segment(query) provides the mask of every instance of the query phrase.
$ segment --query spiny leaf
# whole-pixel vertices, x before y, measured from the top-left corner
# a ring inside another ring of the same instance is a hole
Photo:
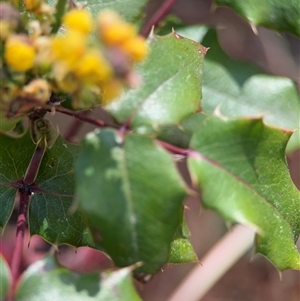
[[[264,26],[276,30],[280,32],[289,32],[299,37],[300,35],[300,6],[298,1],[265,0],[260,1],[252,0],[216,0],[217,5],[227,6],[233,9],[243,17],[251,23],[255,25]]]
[[[150,54],[144,63],[140,64],[137,68],[137,72],[141,75],[142,83],[135,89],[131,89],[127,91],[119,98],[110,104],[107,108],[119,122],[130,120],[132,128],[154,129],[158,126],[164,124],[178,124],[185,117],[199,109],[201,97],[201,89],[203,62],[206,50],[203,46],[188,39],[184,38],[173,32],[166,36],[161,37],[157,36],[152,36],[149,41]]]
[[[28,221],[31,235],[37,234],[41,235],[44,239],[53,244],[64,243],[76,246],[92,245],[91,235],[82,218],[78,212],[71,214],[70,209],[74,194],[74,181],[73,164],[78,152],[78,147],[72,145],[64,141],[60,136],[53,147],[45,153],[35,185],[35,192],[30,202]],[[35,147],[28,133],[22,137],[16,139],[0,134],[0,191],[1,201],[0,226],[4,227],[11,215],[14,205],[16,190],[12,185],[15,185],[18,181],[22,180],[35,149]]]
[[[245,62],[237,62],[226,55],[219,46],[215,30],[210,30],[204,39],[202,43],[210,48],[205,60],[204,65],[203,95],[202,106],[204,113],[211,114],[217,107],[223,115],[232,117],[249,116],[264,116],[264,120],[267,124],[291,130],[299,128],[299,121],[300,109],[299,94],[295,84],[291,79],[266,74],[259,68]],[[295,133],[289,143],[288,150],[290,151],[300,146],[299,133]]]
[[[59,265],[53,257],[49,256],[35,263],[29,267],[27,271],[23,274],[17,289],[16,297],[16,301],[26,301],[55,300],[90,301],[94,300],[103,301],[142,301],[137,294],[132,283],[130,275],[133,267],[126,268],[113,272],[107,271],[99,275],[98,273],[90,274],[77,274]]]
[[[32,235],[37,234],[41,235],[47,241],[54,244],[69,244],[75,246],[92,246],[92,240],[91,235],[80,214],[77,211],[72,213],[70,208],[72,204],[74,196],[75,188],[74,167],[73,166],[78,154],[79,147],[68,143],[59,137],[53,147],[45,153],[36,183],[45,193],[35,193],[31,200],[29,211],[29,220],[30,232]]]
[[[118,266],[127,266],[141,261],[143,265],[136,272],[154,273],[168,260],[171,242],[182,218],[182,205],[186,194],[185,187],[177,171],[171,156],[156,144],[151,138],[135,134],[129,134],[124,137],[112,130],[109,129],[88,134],[83,143],[82,151],[76,164],[77,194],[80,207],[85,214],[89,223],[94,231],[96,242],[102,247]]]
[[[190,233],[185,219],[183,219],[182,223],[178,229],[175,234],[174,239],[171,244],[171,250],[170,254],[169,263],[181,263],[194,262],[198,261],[197,255],[191,243],[190,238]]]
[[[300,270],[300,256],[295,244],[300,232],[300,195],[290,178],[284,155],[286,145],[291,133],[264,125],[261,119],[248,119],[226,120],[213,116],[207,119],[194,134],[190,146],[195,150],[188,163],[194,182],[198,183],[203,199],[204,206],[217,211],[227,220],[247,225],[254,228],[258,233],[256,241],[256,251],[266,256],[280,270],[291,268]]]

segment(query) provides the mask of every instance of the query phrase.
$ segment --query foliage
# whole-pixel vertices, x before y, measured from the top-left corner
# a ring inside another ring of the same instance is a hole
[[[1,47],[0,158],[0,189],[1,201],[0,224],[4,231],[18,200],[19,211],[17,229],[18,233],[24,232],[27,223],[31,235],[38,235],[57,248],[62,244],[78,247],[87,246],[106,253],[118,269],[88,274],[77,274],[60,265],[52,254],[30,266],[21,277],[17,287],[18,268],[10,272],[4,257],[0,261],[2,290],[0,297],[18,300],[34,300],[71,298],[75,300],[141,300],[132,285],[131,275],[144,282],[167,263],[194,262],[198,260],[190,241],[190,234],[184,216],[184,200],[195,188],[199,189],[203,206],[216,211],[228,222],[245,224],[256,231],[255,251],[264,255],[280,270],[300,268],[300,254],[295,245],[300,233],[300,195],[290,177],[285,158],[287,144],[289,151],[299,148],[300,142],[293,130],[299,126],[300,103],[296,86],[290,79],[268,75],[258,68],[248,63],[235,61],[227,56],[219,46],[215,30],[196,26],[188,27],[160,36],[152,32],[146,41],[137,31],[147,1],[87,1],[87,8],[83,8],[82,3],[27,0],[20,8],[18,1],[0,2]],[[293,6],[285,3],[283,10],[266,0],[254,10],[250,0],[242,5],[234,1],[216,1],[234,8],[243,16],[253,23],[297,34],[297,20],[293,16]],[[73,116],[97,128],[82,139],[80,145],[73,145],[65,140],[47,118],[48,112]],[[186,160],[193,187],[187,187],[176,165],[177,156]],[[110,117],[109,121],[91,117],[80,109],[92,109],[100,105]],[[274,20],[262,14],[264,6],[274,12]],[[20,129],[25,119],[28,124],[25,130]],[[195,41],[183,36],[195,37]]]

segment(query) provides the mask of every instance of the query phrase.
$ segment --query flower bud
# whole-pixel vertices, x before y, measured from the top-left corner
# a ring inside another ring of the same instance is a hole
[[[14,35],[8,37],[5,44],[5,48],[4,57],[7,64],[13,69],[20,72],[24,72],[32,68],[34,64],[35,53],[35,49],[30,43],[29,39],[25,36],[19,35]]]

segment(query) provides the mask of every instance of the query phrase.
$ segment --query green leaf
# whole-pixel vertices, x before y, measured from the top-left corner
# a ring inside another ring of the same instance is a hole
[[[12,212],[14,206],[16,191],[11,185],[22,179],[24,175],[33,153],[36,146],[32,142],[30,137],[28,134],[19,139],[9,137],[5,135],[1,134],[0,137],[0,193],[1,199],[0,222],[0,227],[5,227],[6,224]]]
[[[159,127],[157,131],[157,138],[170,144],[183,148],[188,149],[192,135],[195,131],[203,122],[207,117],[207,116],[201,113],[197,112],[190,115],[187,118],[183,119],[182,123],[178,125],[167,125]]]
[[[11,278],[10,269],[4,257],[0,253],[0,300],[6,300],[6,297],[9,290],[9,288],[11,284]]]
[[[264,120],[267,124],[286,129],[293,130],[299,128],[300,103],[298,90],[294,82],[287,78],[269,75],[265,74],[262,70],[249,63],[235,61],[226,55],[221,49],[217,41],[216,31],[210,30],[203,41],[203,44],[211,48],[208,52],[205,60],[204,67],[203,93],[202,108],[205,113],[210,114],[217,108],[223,115],[232,117],[251,116],[264,116]],[[288,147],[288,152],[300,146],[299,131],[293,135]]]
[[[142,14],[143,10],[148,2],[148,0],[141,0],[137,1],[133,0],[122,1],[118,0],[89,0],[85,1],[81,0],[77,0],[78,3],[82,2],[86,4],[87,4],[87,8],[96,16],[99,12],[100,11],[104,9],[111,9],[116,11],[122,15],[126,20],[132,22],[142,18]]]
[[[233,9],[248,21],[249,23],[270,28],[276,30],[280,32],[289,32],[299,37],[300,35],[300,6],[298,1],[265,0],[260,1],[254,0],[214,0],[218,5],[227,6]]]
[[[195,42],[180,36],[175,33],[170,34],[162,37],[156,36],[152,36],[149,41],[150,54],[144,63],[138,65],[137,72],[141,75],[142,83],[135,89],[130,89],[119,98],[106,107],[119,122],[131,121],[131,127],[143,130],[155,129],[157,126],[167,124],[177,124],[185,117],[199,109],[201,97],[201,89],[203,62],[206,49],[201,45]]]
[[[137,294],[132,283],[130,275],[133,268],[129,267],[113,272],[109,271],[105,272],[100,275],[95,273],[91,274],[77,274],[59,265],[54,258],[50,256],[31,265],[22,276],[20,283],[17,289],[16,297],[16,301],[28,301],[53,300],[58,301],[62,300],[83,301],[93,300],[102,301],[141,301],[141,299]]]
[[[227,120],[213,116],[206,120],[194,134],[191,143],[191,148],[195,150],[191,155],[188,161],[188,165],[194,182],[198,183],[203,199],[203,205],[218,212],[227,220],[244,224],[255,229],[258,233],[256,241],[256,251],[266,256],[280,270],[291,268],[300,270],[300,256],[295,244],[300,232],[300,194],[291,179],[284,156],[285,148],[291,133],[264,125],[261,119],[247,119]]]
[[[11,119],[7,119],[6,116],[6,112],[2,111],[0,111],[0,132],[7,132],[13,129],[20,120],[20,118]]]
[[[79,148],[66,142],[60,137],[59,137],[53,147],[45,153],[35,185],[32,187],[35,192],[30,202],[28,221],[31,235],[38,234],[52,244],[63,243],[75,246],[92,246],[92,241],[90,233],[81,216],[78,212],[71,214],[70,209],[74,195],[74,178],[73,165],[76,158]],[[4,135],[0,135],[0,192],[1,200],[0,223],[1,228],[5,226],[12,212],[14,205],[16,191],[22,180],[35,149],[35,148],[28,133],[19,139],[12,138]]]
[[[183,219],[182,223],[175,234],[174,239],[171,244],[171,250],[170,254],[169,263],[181,263],[194,262],[198,261],[198,258],[192,245],[190,239],[190,233],[185,219]]]
[[[83,142],[82,151],[75,166],[77,182],[77,196],[80,207],[84,212],[94,232],[96,240],[118,266],[127,266],[141,261],[144,265],[136,270],[139,272],[154,273],[169,259],[170,246],[177,228],[181,224],[183,202],[186,195],[186,188],[177,171],[171,156],[150,138],[145,136],[134,134],[123,135],[109,129],[90,133]]]
[[[80,213],[71,211],[75,190],[74,163],[78,155],[79,147],[68,143],[59,136],[52,148],[45,153],[36,182],[38,186],[45,193],[35,193],[31,200],[29,211],[29,223],[31,235],[37,234],[41,235],[44,239],[53,244],[59,244],[63,243],[72,245],[76,247],[83,246],[92,246],[92,237],[89,230],[84,221]]]

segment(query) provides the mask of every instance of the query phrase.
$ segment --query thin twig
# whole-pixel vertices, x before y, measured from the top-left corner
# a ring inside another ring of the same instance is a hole
[[[40,165],[46,149],[46,147],[47,146],[38,144],[32,157],[27,169],[24,177],[23,180],[24,185],[28,185],[27,186],[31,185],[35,182],[39,169]]]
[[[204,258],[200,260],[201,265],[196,266],[173,293],[167,301],[180,301],[184,300],[191,301],[199,301],[220,278],[224,275],[226,271],[230,269],[245,253],[252,246],[255,232],[241,225],[237,225],[224,236],[209,252]]]
[[[72,120],[72,121],[68,126],[68,127],[63,136],[68,141],[72,141],[72,139],[76,136],[83,124],[81,120],[77,118],[76,118]],[[91,111],[84,111],[86,112],[82,112],[82,114],[89,115]]]
[[[153,26],[157,25],[168,13],[172,6],[175,4],[176,0],[166,0],[162,5],[153,15],[150,19],[142,28],[140,34],[146,37],[150,32]]]
[[[55,111],[60,113],[75,117],[82,121],[84,121],[94,125],[98,127],[107,127],[118,128],[118,126],[114,124],[108,124],[101,120],[96,119],[92,117],[88,116],[82,111],[74,111],[61,107],[55,107]]]
[[[32,186],[36,179],[43,156],[45,152],[46,146],[44,143],[40,142],[37,146],[32,157],[27,169],[24,177],[19,183],[18,195],[19,199],[19,207],[17,223],[16,232],[16,238],[12,258],[11,266],[12,280],[12,284],[10,288],[9,295],[9,301],[12,301],[14,297],[14,293],[17,282],[20,272],[22,256],[24,237],[25,232],[27,224],[27,213],[29,205],[30,198],[32,191]]]

